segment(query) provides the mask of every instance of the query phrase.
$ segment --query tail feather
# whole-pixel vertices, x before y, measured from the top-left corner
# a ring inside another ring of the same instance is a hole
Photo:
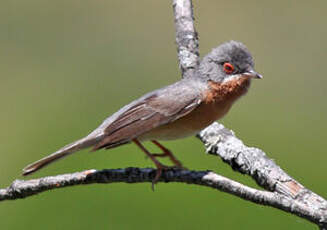
[[[52,154],[37,161],[27,166],[23,169],[23,175],[25,176],[35,172],[36,171],[44,167],[53,162],[71,154],[82,149],[90,147],[94,145],[98,142],[98,138],[96,137],[92,137],[88,136],[84,138],[83,138],[68,145],[60,149]]]

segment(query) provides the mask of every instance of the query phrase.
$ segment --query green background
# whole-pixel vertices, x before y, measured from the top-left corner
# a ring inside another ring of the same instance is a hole
[[[95,1],[60,0],[2,0],[0,11],[0,140],[0,187],[6,187],[16,178],[22,179],[20,173],[24,166],[87,134],[96,127],[108,116],[125,104],[149,91],[177,81],[180,77],[177,61],[171,1],[140,0],[136,1],[119,0]],[[250,92],[236,104],[222,123],[233,130],[247,145],[260,147],[284,169],[306,186],[322,196],[327,197],[326,170],[327,107],[326,100],[327,81],[326,66],[327,54],[326,1],[270,1],[215,1],[203,0],[194,2],[195,8],[196,26],[200,36],[200,51],[203,55],[222,42],[232,39],[244,42],[255,56],[257,71],[265,75],[263,80],[253,82]],[[149,183],[77,186],[48,192],[22,200],[0,202],[0,229],[220,229],[315,229],[314,225],[302,219],[268,207],[259,206],[224,193],[198,186],[179,184],[158,184],[154,193]],[[48,167],[29,178],[73,172],[92,168],[149,167],[153,165],[135,145],[127,145],[116,149],[94,153],[84,151]],[[202,144],[195,137],[165,143],[188,168],[202,170],[209,169],[251,186],[257,187],[249,177],[234,172],[217,157],[206,155]]]

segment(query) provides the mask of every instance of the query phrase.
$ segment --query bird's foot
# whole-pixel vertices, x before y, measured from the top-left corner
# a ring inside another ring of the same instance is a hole
[[[152,181],[152,189],[154,192],[154,187],[155,185],[159,180],[162,174],[163,169],[164,170],[167,170],[171,168],[171,167],[165,165],[160,163],[160,162],[156,160],[157,161],[152,161],[155,163],[156,167],[156,174],[153,180]]]
[[[151,154],[155,157],[169,157],[169,158],[174,165],[175,166],[178,168],[185,169],[187,168],[183,167],[182,163],[173,155],[171,151],[162,145],[157,141],[153,140],[152,142],[160,148],[163,152],[164,153],[156,154]]]

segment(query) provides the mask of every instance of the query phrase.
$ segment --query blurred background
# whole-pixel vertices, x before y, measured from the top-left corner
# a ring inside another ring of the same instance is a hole
[[[21,169],[28,164],[87,134],[100,124],[105,118],[127,103],[149,91],[177,81],[180,77],[176,55],[175,36],[171,1],[154,1],[150,0],[128,1],[111,0],[95,1],[58,0],[54,1],[34,0],[2,0],[0,12],[0,144],[0,187],[6,187],[16,178],[21,179]],[[247,45],[255,57],[257,71],[265,75],[263,80],[254,82],[247,96],[241,99],[221,122],[236,133],[247,145],[261,148],[292,176],[320,195],[327,197],[326,170],[327,107],[326,100],[327,81],[326,64],[327,56],[326,1],[254,1],[214,1],[194,1],[196,24],[200,39],[200,51],[202,56],[220,43],[232,39],[241,41]],[[299,218],[268,207],[258,206],[230,195],[207,188],[181,184],[158,184],[154,193],[149,183],[77,186],[48,192],[22,200],[1,202],[0,207],[0,229],[200,229],[315,229],[314,225]],[[151,160],[146,160],[143,153],[132,144],[115,149],[93,153],[84,151],[54,164],[28,178],[60,174],[94,168],[153,167]],[[234,172],[217,157],[206,155],[204,147],[197,138],[192,137],[187,139],[165,143],[188,168],[200,170],[209,169],[251,186],[257,187],[249,177]]]

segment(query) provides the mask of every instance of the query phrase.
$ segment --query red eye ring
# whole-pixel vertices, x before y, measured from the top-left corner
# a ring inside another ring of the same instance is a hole
[[[228,62],[227,62],[223,64],[223,70],[228,74],[230,74],[234,72],[234,68],[233,64],[232,64]]]

